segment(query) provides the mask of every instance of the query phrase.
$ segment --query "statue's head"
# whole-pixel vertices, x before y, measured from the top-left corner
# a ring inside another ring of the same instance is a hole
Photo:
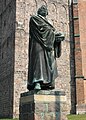
[[[48,16],[48,11],[47,6],[43,5],[38,9],[37,14],[42,16],[45,17],[46,17],[47,14]]]

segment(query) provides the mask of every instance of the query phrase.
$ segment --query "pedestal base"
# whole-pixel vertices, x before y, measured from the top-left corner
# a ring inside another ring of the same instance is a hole
[[[58,91],[45,90],[42,90],[38,91],[32,91],[21,94],[20,103],[20,113],[19,120],[67,120],[66,115],[67,111],[66,106],[66,97],[64,92]]]
[[[76,105],[76,113],[79,114],[86,114],[86,104],[78,104],[80,105]]]

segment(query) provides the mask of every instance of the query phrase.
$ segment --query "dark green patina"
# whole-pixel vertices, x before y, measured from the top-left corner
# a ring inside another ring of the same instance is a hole
[[[55,35],[55,28],[47,21],[46,16],[48,13],[47,7],[43,5],[42,7],[38,9],[38,14],[37,16],[33,16],[30,18],[29,29],[30,27],[29,36],[29,59],[28,80],[28,84],[27,88],[30,90],[37,89],[54,89],[54,84],[55,78],[56,78],[58,74],[57,73],[56,61],[56,57],[60,57],[61,53],[61,41],[64,40],[64,35],[63,37],[61,33],[56,33]]]

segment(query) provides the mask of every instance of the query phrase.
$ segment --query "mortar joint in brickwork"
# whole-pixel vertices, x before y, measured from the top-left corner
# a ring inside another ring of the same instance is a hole
[[[46,108],[46,112],[48,112],[48,104],[46,102],[45,106]]]
[[[80,34],[74,34],[74,37],[80,37]]]
[[[82,78],[84,79],[84,76],[80,75],[82,76],[78,75],[80,76],[75,76],[75,78]],[[79,79],[77,79],[77,80],[78,80]]]
[[[76,20],[80,18],[78,16],[74,16],[73,19]]]
[[[41,113],[41,120],[44,120],[44,113]]]

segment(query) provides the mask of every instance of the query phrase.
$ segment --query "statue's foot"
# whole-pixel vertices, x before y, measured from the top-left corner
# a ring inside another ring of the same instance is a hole
[[[49,89],[52,89],[50,90],[54,89],[54,86],[49,86]]]
[[[41,86],[40,83],[36,83],[34,89],[35,90],[41,90]]]

